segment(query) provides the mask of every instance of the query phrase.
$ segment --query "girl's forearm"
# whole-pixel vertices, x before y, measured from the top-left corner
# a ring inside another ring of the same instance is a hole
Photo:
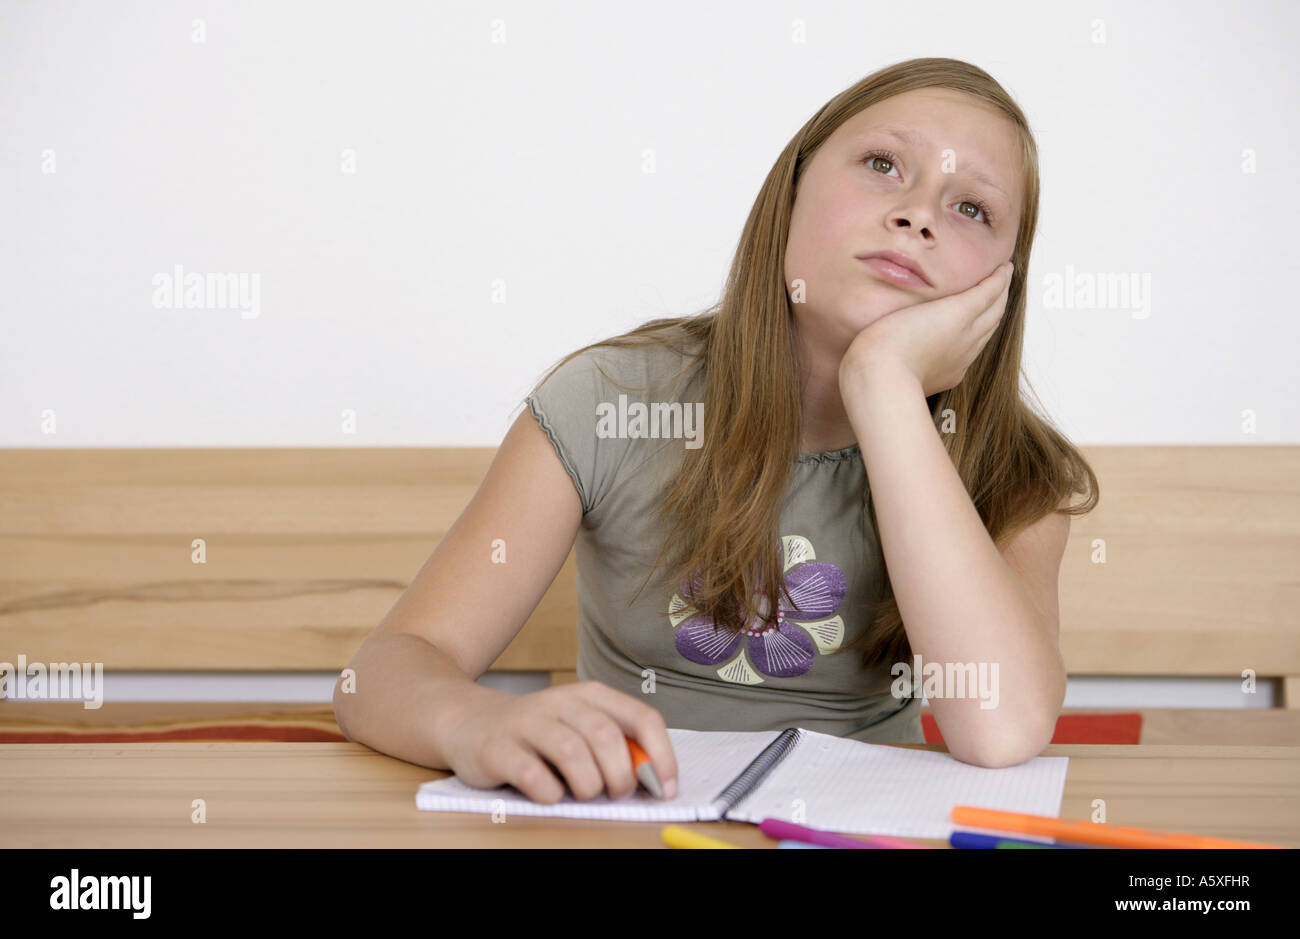
[[[844,403],[863,455],[889,575],[914,656],[941,666],[983,663],[996,683],[996,707],[982,707],[980,696],[929,699],[951,754],[966,761],[986,765],[1011,765],[1034,756],[1050,741],[1064,696],[1065,670],[1057,642],[989,535],[934,426],[921,385],[910,372],[883,364],[856,372],[844,384]]]
[[[348,693],[342,680],[336,683],[333,700],[336,719],[346,737],[381,752],[415,764],[443,770],[450,769],[444,746],[446,731],[458,721],[461,713],[481,697],[504,694],[477,684],[446,654],[419,636],[403,633],[380,633],[368,637],[347,666],[355,672],[355,691]]]

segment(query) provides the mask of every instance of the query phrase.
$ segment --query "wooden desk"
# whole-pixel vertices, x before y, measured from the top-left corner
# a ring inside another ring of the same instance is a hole
[[[0,848],[313,847],[509,847],[662,847],[659,824],[509,817],[505,823],[493,823],[489,814],[419,812],[413,798],[420,782],[448,775],[398,760],[353,743],[10,744],[0,748]],[[1300,847],[1300,747],[1218,746],[1109,746],[1050,745],[1042,755],[1071,757],[1061,816],[1086,819],[1095,799],[1105,799],[1110,823],[1183,831]],[[776,847],[754,825],[723,822],[688,826],[747,847]],[[206,824],[191,822],[194,799],[206,800]],[[911,745],[945,753],[943,745]]]

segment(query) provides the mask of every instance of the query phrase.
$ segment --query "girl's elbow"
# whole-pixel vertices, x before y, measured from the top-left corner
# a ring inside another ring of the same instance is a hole
[[[1039,755],[1045,747],[1049,745],[1055,729],[1055,719],[1050,727],[1006,734],[995,738],[976,741],[966,745],[949,745],[949,752],[956,758],[964,762],[987,768],[1002,768],[1021,764]]]

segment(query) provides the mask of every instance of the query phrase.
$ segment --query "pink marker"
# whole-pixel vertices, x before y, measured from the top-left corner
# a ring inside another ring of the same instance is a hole
[[[839,834],[806,827],[779,819],[770,817],[762,820],[759,825],[760,830],[767,836],[776,839],[796,840],[833,848],[924,848],[928,846],[893,837],[875,835],[865,839],[852,838]]]

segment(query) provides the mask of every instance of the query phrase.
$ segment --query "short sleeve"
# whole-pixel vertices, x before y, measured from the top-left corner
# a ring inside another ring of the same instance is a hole
[[[585,516],[597,510],[622,477],[635,473],[672,442],[659,438],[665,423],[645,420],[645,416],[661,407],[659,393],[676,386],[669,380],[660,385],[682,363],[680,357],[655,346],[645,344],[630,346],[600,346],[583,350],[554,370],[526,401],[573,481],[580,498]],[[675,437],[684,434],[684,425],[676,427]],[[702,426],[702,419],[691,422],[692,427]],[[682,404],[671,406],[682,411]]]
[[[581,500],[584,515],[592,511],[604,494],[610,477],[606,464],[610,454],[598,444],[612,443],[597,437],[597,405],[608,398],[608,388],[613,387],[597,366],[594,350],[585,350],[558,367],[526,401],[532,413],[547,436],[572,480]],[[610,371],[602,358],[599,364]]]

